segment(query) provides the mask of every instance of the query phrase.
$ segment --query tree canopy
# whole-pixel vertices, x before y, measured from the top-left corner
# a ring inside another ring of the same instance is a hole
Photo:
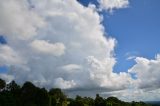
[[[8,84],[6,84],[6,82],[4,80],[0,79],[0,106],[152,106],[143,102],[126,102],[122,101],[115,97],[104,98],[97,94],[96,95],[95,99],[90,97],[82,97],[78,95],[77,95],[75,99],[71,98],[67,98],[67,97],[64,93],[60,88],[53,88],[48,91],[44,88],[40,88],[36,86],[31,82],[25,82],[22,86],[18,85],[15,81],[12,81]]]

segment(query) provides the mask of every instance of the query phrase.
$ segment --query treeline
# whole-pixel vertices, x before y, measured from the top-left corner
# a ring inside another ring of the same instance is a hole
[[[33,83],[29,82],[25,82],[22,87],[18,85],[15,81],[13,81],[8,84],[6,84],[6,82],[4,80],[0,79],[0,106],[151,106],[142,102],[130,102],[132,103],[122,101],[116,98],[117,97],[112,97],[106,98],[108,99],[103,98],[97,94],[95,99],[88,97],[84,97],[78,96],[77,95],[75,99],[71,98],[67,98],[67,96],[63,93],[61,89],[57,88],[53,88],[48,91],[44,88],[40,88],[35,86]]]

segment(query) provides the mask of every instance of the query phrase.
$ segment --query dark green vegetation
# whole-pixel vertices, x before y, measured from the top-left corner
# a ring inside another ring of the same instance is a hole
[[[148,101],[144,103],[151,104],[153,106],[160,106],[160,101]]]
[[[63,93],[61,89],[57,88],[53,88],[48,91],[44,88],[40,88],[35,86],[35,85],[30,82],[25,82],[22,87],[15,83],[17,82],[13,81],[8,84],[6,84],[4,80],[0,79],[0,106],[150,106],[152,105],[148,105],[143,102],[134,102],[128,103],[130,102],[124,102],[120,100],[115,97],[111,97],[107,98],[108,99],[103,98],[97,94],[95,99],[88,97],[84,97],[78,96],[77,95],[75,99],[69,98]]]

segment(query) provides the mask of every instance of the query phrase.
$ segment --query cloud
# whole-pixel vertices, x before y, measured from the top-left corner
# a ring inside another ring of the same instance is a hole
[[[68,1],[58,0],[30,0],[30,2],[18,0],[2,0],[1,3],[2,4],[0,12],[2,13],[1,16],[0,34],[7,38],[7,43],[4,47],[0,52],[1,55],[0,58],[7,62],[2,64],[11,64],[8,66],[9,72],[6,74],[9,75],[14,76],[14,80],[20,83],[22,83],[27,80],[31,81],[39,86],[46,86],[47,88],[56,87],[60,87],[64,89],[75,88],[79,88],[88,89],[88,87],[95,89],[101,88],[117,90],[126,88],[130,82],[130,75],[126,73],[122,73],[118,74],[113,72],[113,66],[115,65],[116,61],[114,57],[114,48],[116,44],[116,40],[113,38],[104,35],[105,33],[103,25],[101,23],[103,18],[96,12],[93,6],[85,7],[76,1],[72,0]],[[14,14],[10,14],[11,11]],[[22,64],[20,68],[19,64]]]
[[[138,58],[139,53],[136,51],[131,51],[133,52],[128,52],[125,54],[126,60],[134,60],[137,56]]]
[[[115,90],[116,89],[124,89],[128,87],[131,81],[131,79],[130,75],[124,72],[124,73],[122,72],[118,74],[116,73],[112,73],[113,69],[112,69],[114,64],[115,64],[115,61],[110,59],[114,59],[112,58],[105,59],[101,61],[100,61],[94,57],[92,56],[90,57],[88,57],[88,62],[91,68],[90,70],[89,68],[90,74],[91,81],[92,79],[94,83],[101,87],[107,88]],[[111,63],[112,61],[113,63]],[[116,86],[115,84],[116,82]]]
[[[135,81],[135,86],[136,84],[138,88],[145,89],[147,90],[148,88],[148,90],[157,89],[160,87],[159,84],[160,86],[160,76],[159,78],[160,70],[160,55],[158,54],[153,61],[152,59],[150,60],[142,57],[138,57],[135,59],[136,63],[130,70],[129,68],[129,72],[131,73],[135,73],[137,77],[137,79]]]
[[[65,51],[65,47],[63,43],[58,43],[52,44],[44,40],[34,40],[31,44],[31,46],[33,49],[34,50],[41,53],[55,55],[55,56],[59,56],[63,55]]]
[[[45,24],[42,18],[37,14],[33,11],[30,10],[28,6],[27,0],[1,0],[0,3],[0,15],[1,13],[0,20],[0,31],[1,35],[5,35],[8,36],[8,40],[10,38],[15,39],[13,38],[20,39],[28,39],[36,35],[37,31],[37,29],[43,27]]]
[[[122,90],[118,91],[106,92],[104,92],[100,94],[104,97],[114,96],[115,97],[119,97],[120,100],[129,101],[127,102],[136,101],[158,101],[160,99],[159,92],[160,94],[160,89],[150,91],[146,91],[143,89],[137,89],[133,88],[131,89]]]
[[[111,12],[114,10],[112,9],[117,9],[124,8],[128,7],[129,3],[129,0],[98,0],[98,1],[100,4],[101,9],[103,9]]]
[[[67,71],[73,71],[82,69],[82,66],[74,64],[67,64],[69,65],[65,65],[60,68]]]
[[[30,0],[29,4],[27,0],[1,0],[0,7],[0,35],[3,35],[6,40],[6,44],[0,46],[0,65],[7,65],[8,71],[6,74],[0,74],[0,78],[1,77],[7,80],[14,80],[21,84],[26,81],[31,81],[38,86],[49,88],[54,87],[59,87],[68,90],[70,94],[74,89],[74,91],[83,93],[85,95],[89,95],[85,91],[90,91],[100,92],[107,91],[120,90],[127,89],[131,84],[133,79],[131,78],[130,74],[125,72],[117,73],[113,73],[113,68],[116,62],[114,55],[114,49],[116,45],[116,40],[106,35],[102,22],[103,17],[98,14],[95,10],[94,6],[85,7],[76,1],[74,0]]]
[[[8,83],[13,80],[14,80],[14,76],[5,74],[0,74],[0,78],[4,79],[6,82],[7,83]]]
[[[160,98],[159,94],[160,92],[160,79],[158,75],[160,74],[160,56],[159,54],[154,58],[156,59],[149,59],[142,57],[137,57],[135,58],[135,62],[136,62],[134,66],[127,71],[131,74],[133,74],[137,77],[134,79],[132,78],[128,87],[128,89],[125,89],[117,91],[105,92],[105,91],[101,93],[104,97],[113,96],[119,97],[121,99],[127,101],[152,101],[159,100]]]
[[[136,58],[136,56],[129,56],[129,58],[128,56],[126,60],[132,60]]]
[[[102,26],[103,17],[99,15],[93,6],[85,7],[76,1],[74,0],[30,0],[29,4],[27,0],[0,0],[0,35],[3,35],[7,43],[4,44],[0,44],[0,65],[3,66],[3,65],[7,66],[8,70],[7,74],[0,74],[0,77],[5,79],[7,81],[15,79],[18,83],[22,83],[25,81],[31,81],[36,85],[48,88],[55,87],[59,87],[66,90],[71,94],[72,93],[79,92],[84,95],[93,94],[93,92],[98,93],[108,92],[112,93],[106,95],[115,95],[123,98],[132,91],[136,99],[141,92],[142,97],[150,95],[150,92],[156,95],[155,91],[159,91],[160,80],[159,75],[160,57],[158,54],[154,61],[141,57],[135,57],[136,64],[127,72],[114,73],[113,68],[116,62],[114,55],[114,49],[116,45],[116,40],[106,35],[103,25]],[[110,11],[114,9],[124,8],[128,6],[129,2],[126,0],[99,0],[102,8]],[[131,74],[136,73],[137,79],[132,79]],[[133,95],[127,95],[131,97]]]
[[[67,89],[72,88],[77,84],[73,81],[75,80],[67,81],[66,81],[62,78],[58,78],[56,79],[55,80],[55,86],[60,87],[58,88]]]
[[[14,65],[18,65],[25,64],[25,61],[22,60],[21,56],[19,56],[19,54],[10,47],[6,45],[1,45],[0,43],[0,64],[1,66],[5,65],[9,66]]]

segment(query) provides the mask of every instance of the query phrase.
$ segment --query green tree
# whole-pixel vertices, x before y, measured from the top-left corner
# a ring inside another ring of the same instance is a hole
[[[21,92],[21,88],[15,81],[11,81],[8,85],[7,83],[6,89],[7,87],[7,91],[11,94],[9,95],[12,95],[16,104],[16,106],[20,106],[21,98],[20,100]]]
[[[103,98],[98,95],[100,94],[96,94],[95,102],[95,106],[105,106],[105,102]]]
[[[12,81],[8,84],[7,85],[7,90],[13,92],[11,91],[15,91],[20,90],[20,86],[14,81]]]
[[[122,103],[118,98],[114,97],[110,97],[106,99],[106,102],[107,106],[118,106],[122,104]]]
[[[68,102],[68,106],[76,106],[75,100],[71,98],[68,98],[67,100]]]
[[[84,106],[83,98],[81,96],[77,95],[75,99],[76,106]]]
[[[83,101],[85,104],[85,105],[90,106],[94,106],[94,99],[90,97],[85,97],[84,96]]]
[[[4,80],[0,79],[0,91],[1,91],[5,88],[6,84],[6,82]]]
[[[30,82],[25,82],[21,89],[21,104],[22,102],[21,106],[32,106],[30,105],[35,106],[36,106],[36,102],[35,101],[37,100],[34,100],[38,97],[36,97],[37,87],[33,84]]]
[[[62,106],[67,105],[67,100],[66,102],[67,99],[65,94],[64,96],[64,93],[60,90],[62,89],[57,88],[53,88],[49,91],[50,99],[50,106]]]
[[[41,88],[37,88],[36,93],[35,104],[36,102],[37,106],[48,106],[49,104],[49,96],[47,90],[45,88],[39,89]]]
[[[100,94],[97,94],[95,100],[89,97],[84,97],[78,96],[77,95],[75,99],[67,98],[65,94],[63,93],[61,89],[57,88],[53,88],[48,92],[45,88],[41,88],[37,87],[33,84],[30,82],[25,82],[22,87],[22,88],[14,81],[13,81],[6,85],[5,81],[1,79],[0,80],[0,90],[1,88],[0,97],[0,106],[152,106],[143,102],[126,102],[122,101],[115,97],[110,97],[106,99],[103,98],[98,95]]]

